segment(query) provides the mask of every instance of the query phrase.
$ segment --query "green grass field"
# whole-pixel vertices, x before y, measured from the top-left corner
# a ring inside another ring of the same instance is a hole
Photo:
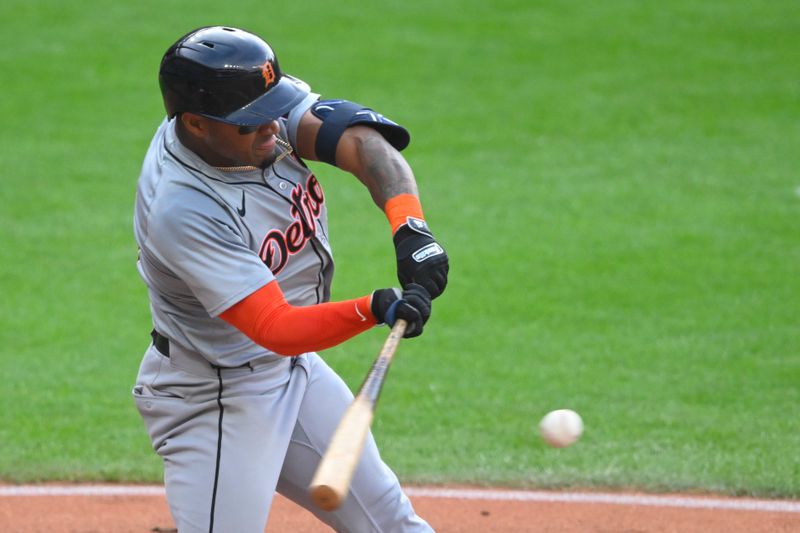
[[[406,482],[487,484],[518,487],[583,487],[702,491],[796,498],[800,496],[800,175],[800,4],[793,1],[525,1],[287,2],[270,6],[260,2],[72,2],[10,0],[0,5],[2,84],[0,142],[0,350],[0,481],[65,480],[160,481],[160,467],[129,394],[150,329],[147,295],[136,271],[131,207],[141,158],[163,113],[156,77],[161,54],[180,34],[203,24],[239,25],[262,34],[276,47],[282,66],[328,97],[343,97],[364,103],[409,127],[414,138],[406,154],[416,172],[428,221],[451,255],[451,281],[423,337],[403,343],[383,393],[374,429],[385,458]],[[334,298],[354,297],[395,282],[388,224],[355,179],[333,168],[314,165],[327,193],[337,265]],[[536,424],[545,411],[570,406],[584,416],[586,435],[574,448],[549,449],[536,437]],[[324,356],[356,388],[387,332],[377,328]]]

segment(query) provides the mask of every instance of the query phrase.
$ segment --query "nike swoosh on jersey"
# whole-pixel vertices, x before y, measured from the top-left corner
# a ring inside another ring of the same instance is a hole
[[[238,214],[242,217],[246,216],[245,215],[246,210],[245,201],[245,193],[246,192],[242,191],[242,196],[241,207],[237,209]]]

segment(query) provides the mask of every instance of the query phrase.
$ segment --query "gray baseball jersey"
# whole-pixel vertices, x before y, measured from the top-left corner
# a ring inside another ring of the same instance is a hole
[[[216,318],[220,313],[277,277],[288,302],[294,305],[311,305],[328,300],[333,269],[332,255],[327,236],[327,217],[322,187],[309,169],[294,156],[285,157],[271,167],[245,172],[227,172],[210,166],[180,143],[174,131],[174,122],[164,121],[155,136],[145,159],[138,187],[134,223],[136,239],[140,249],[138,268],[148,286],[155,329],[172,341],[196,352],[216,365],[236,367],[258,358],[281,357],[257,345],[237,329]],[[300,117],[319,96],[312,94],[281,122],[280,138],[292,144]]]
[[[416,515],[392,471],[384,464],[370,435],[353,480],[350,495],[340,509],[329,513],[314,509],[306,490],[340,417],[352,400],[352,394],[340,377],[314,352],[287,358],[260,346],[218,317],[221,312],[276,278],[291,305],[312,305],[328,300],[334,265],[328,239],[324,191],[312,172],[292,154],[265,169],[228,172],[210,166],[178,141],[174,121],[163,121],[147,151],[137,190],[134,227],[139,250],[138,269],[148,288],[154,329],[170,343],[166,354],[152,344],[146,349],[133,394],[156,451],[163,459],[166,491],[171,511],[180,532],[263,532],[275,488],[339,531],[430,531],[430,527]],[[279,138],[293,147],[300,118],[319,96],[312,94],[280,122]]]

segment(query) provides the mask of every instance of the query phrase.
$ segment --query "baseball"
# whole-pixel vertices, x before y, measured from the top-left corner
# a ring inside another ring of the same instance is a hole
[[[581,435],[583,431],[583,421],[579,414],[574,411],[567,409],[559,409],[547,413],[541,420],[539,424],[539,431],[542,438],[547,444],[553,447],[560,448],[568,446],[574,443]]]

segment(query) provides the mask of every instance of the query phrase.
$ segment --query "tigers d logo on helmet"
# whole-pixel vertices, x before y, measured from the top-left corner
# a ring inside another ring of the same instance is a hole
[[[265,87],[269,87],[271,83],[274,82],[276,77],[274,68],[271,61],[267,60],[261,67],[261,71],[262,75],[265,81]]]

